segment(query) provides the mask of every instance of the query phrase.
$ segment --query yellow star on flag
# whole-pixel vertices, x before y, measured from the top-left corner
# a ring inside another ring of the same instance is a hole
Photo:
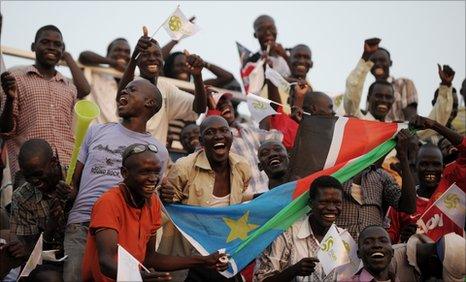
[[[223,219],[230,229],[230,232],[226,241],[228,243],[234,240],[239,238],[239,239],[243,240],[247,238],[249,232],[257,227],[259,225],[248,223],[249,211],[243,215],[243,216],[236,220],[229,218],[223,218]]]

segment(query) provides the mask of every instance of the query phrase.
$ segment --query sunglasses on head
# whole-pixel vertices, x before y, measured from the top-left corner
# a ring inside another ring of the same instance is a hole
[[[127,159],[129,156],[147,151],[148,150],[155,153],[158,153],[158,149],[156,145],[152,144],[146,144],[148,145],[141,144],[137,144],[139,145],[136,145],[129,151],[123,156],[123,160]]]

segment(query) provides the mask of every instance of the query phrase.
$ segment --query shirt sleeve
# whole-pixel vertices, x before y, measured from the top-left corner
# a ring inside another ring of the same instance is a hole
[[[418,95],[417,90],[412,80],[408,79],[403,79],[406,81],[402,90],[402,94],[405,98],[406,102],[406,106],[405,107],[410,105],[415,104],[417,105],[418,101]]]
[[[188,174],[189,170],[184,165],[181,161],[184,159],[180,159],[180,161],[178,161],[169,169],[167,177],[168,183],[174,188],[175,192],[174,197],[175,201],[181,202],[183,199],[188,198],[188,194],[185,191],[188,181]]]
[[[383,206],[387,206],[386,207],[390,206],[396,209],[398,209],[398,204],[401,197],[401,189],[395,181],[390,175],[384,171],[381,171],[380,175],[381,177],[381,181],[383,185]]]
[[[372,61],[365,61],[362,59],[360,59],[355,69],[351,72],[346,81],[346,86],[345,93],[343,99],[343,103],[346,114],[361,118],[362,114],[360,110],[360,104],[365,80],[368,73],[374,64]]]
[[[167,87],[168,91],[167,95],[168,119],[171,120],[177,119],[188,120],[194,120],[197,118],[197,114],[193,111],[194,95],[187,92],[181,90],[173,85],[170,85]]]
[[[264,251],[261,256],[256,259],[256,264],[254,272],[254,276],[253,281],[262,281],[268,277],[279,273],[285,269],[290,266],[291,245],[290,245],[292,241],[291,238],[287,238],[287,231],[281,235],[268,247]]]
[[[453,105],[453,100],[452,87],[448,87],[444,85],[440,85],[438,89],[438,96],[436,102],[431,111],[429,115],[429,118],[436,121],[442,125],[446,125],[450,117],[452,111]],[[430,129],[418,131],[418,135],[420,139],[425,140],[437,133]]]
[[[121,203],[119,199],[112,194],[107,193],[102,196],[95,204],[92,209],[90,226],[89,227],[92,235],[96,230],[102,228],[107,228],[112,229],[119,232],[121,228],[121,212],[118,206]],[[117,189],[116,187],[111,189]]]
[[[83,164],[85,164],[86,161],[89,153],[89,149],[91,142],[93,138],[96,127],[96,125],[94,125],[89,128],[84,140],[84,142],[82,143],[80,151],[78,157],[78,161],[82,163]]]

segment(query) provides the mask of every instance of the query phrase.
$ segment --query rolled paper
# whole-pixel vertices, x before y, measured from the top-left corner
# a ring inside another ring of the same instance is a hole
[[[85,135],[86,135],[90,122],[95,118],[100,115],[100,110],[97,104],[91,101],[85,100],[81,100],[76,103],[74,107],[75,119],[75,141],[73,150],[72,155],[66,177],[66,183],[71,184],[72,177],[74,173],[76,166],[77,158]]]

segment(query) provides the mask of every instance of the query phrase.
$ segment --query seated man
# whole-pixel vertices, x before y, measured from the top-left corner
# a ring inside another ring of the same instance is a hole
[[[289,162],[289,157],[285,148],[281,142],[275,141],[267,141],[262,143],[258,151],[259,165],[258,163],[259,170],[264,171],[267,175],[269,179],[269,183],[268,187],[270,191],[275,187],[288,182],[287,175],[288,168]]]
[[[220,270],[225,270],[227,265],[219,261],[221,254],[216,253],[208,256],[186,257],[173,257],[162,255],[156,252],[156,232],[161,224],[161,204],[155,193],[155,189],[162,175],[163,162],[158,158],[157,147],[152,144],[132,144],[125,149],[122,156],[121,174],[123,175],[123,182],[104,193],[94,206],[92,212],[91,220],[83,265],[83,281],[110,281],[117,278],[117,263],[118,245],[120,245],[141,263],[147,267],[160,271],[169,271],[198,266],[216,267]],[[166,281],[171,278],[169,273],[149,273],[141,271],[142,277],[151,281],[158,280]]]
[[[43,139],[30,139],[23,144],[18,157],[18,161],[26,182],[13,193],[12,204],[12,213],[10,221],[11,234],[16,236],[25,247],[28,254],[32,252],[38,238],[43,232],[43,249],[47,250],[58,249],[60,254],[63,254],[63,241],[67,215],[71,202],[71,187],[64,183],[62,169],[57,156],[54,156],[51,146]],[[44,262],[35,269],[29,276],[30,281],[62,281],[63,263]]]
[[[183,158],[178,159],[168,172],[167,181],[162,185],[161,194],[161,199],[167,203],[176,202],[191,205],[213,207],[227,206],[240,203],[251,198],[250,196],[245,194],[251,174],[249,165],[245,159],[238,155],[230,152],[232,141],[232,134],[226,120],[218,116],[209,116],[202,123],[200,127],[200,141],[203,148]],[[186,255],[192,252],[188,242],[182,240],[181,234],[169,225],[165,225],[162,239],[159,249],[161,253],[176,255]],[[190,269],[188,278],[197,281],[218,281],[224,278],[220,274],[209,271],[203,268]]]
[[[117,108],[115,103],[115,99],[120,79],[109,74],[103,73],[92,72],[89,82],[91,86],[91,92],[87,99],[93,101],[99,105],[100,113],[96,120],[100,123],[113,122],[118,122]],[[105,64],[121,72],[124,71],[130,59],[130,47],[128,41],[123,38],[116,38],[108,45],[106,57],[104,57],[91,51],[85,51],[80,54],[79,61],[83,64],[93,66],[101,64]]]
[[[435,242],[425,235],[417,234],[410,237],[407,243],[393,245],[394,251],[394,255],[391,264],[391,268],[397,275],[399,281],[463,281],[466,274],[466,264],[464,263],[466,258],[466,240],[458,234],[450,233],[445,235]]]
[[[78,159],[74,175],[75,199],[74,204],[69,216],[65,236],[65,253],[69,256],[65,263],[64,281],[68,282],[81,281],[81,267],[91,214],[91,209],[95,202],[105,191],[121,182],[123,178],[120,172],[122,151],[131,144],[135,143],[154,144],[159,148],[158,156],[163,165],[164,172],[168,162],[168,153],[164,145],[153,137],[146,130],[146,123],[160,110],[162,103],[162,97],[156,86],[145,80],[137,80],[128,84],[126,88],[121,92],[120,99],[117,104],[118,113],[121,118],[119,123],[96,124],[90,127],[83,142]]]
[[[342,185],[338,180],[331,176],[322,176],[315,179],[309,188],[309,192],[311,213],[293,224],[270,245],[256,261],[256,265],[254,276],[254,281],[336,281],[337,275],[337,271],[334,270],[327,275],[324,274],[322,266],[316,257],[320,247],[319,245],[329,229],[341,212],[342,206]],[[345,233],[350,237],[345,230],[338,228],[343,237]]]
[[[390,263],[394,253],[388,234],[382,226],[373,225],[365,228],[360,234],[358,241],[358,252],[357,250],[358,257],[363,261],[363,268],[358,273],[353,276],[352,281],[364,282],[371,281],[390,281],[394,282],[399,280],[396,279],[396,273],[390,272]]]
[[[394,207],[398,210],[411,214],[415,212],[416,199],[414,183],[407,158],[407,146],[411,133],[406,129],[402,129],[397,136],[397,150],[400,160],[400,164],[402,172],[402,188],[400,188],[389,174],[375,164],[364,170],[350,180],[343,183],[343,207],[341,215],[336,221],[337,225],[348,230],[356,240],[359,234],[366,226],[383,224],[383,218],[386,213],[386,209],[390,206]]]

